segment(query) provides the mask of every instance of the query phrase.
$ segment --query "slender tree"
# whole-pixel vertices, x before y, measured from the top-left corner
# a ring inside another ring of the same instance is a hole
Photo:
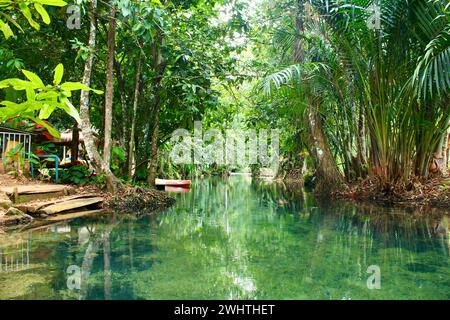
[[[105,110],[104,115],[105,115],[104,124],[104,141],[103,158],[106,165],[110,167],[111,159],[111,152],[112,140],[111,136],[113,116],[114,85],[114,74],[113,76],[114,68],[115,46],[116,20],[115,16],[116,10],[114,3],[110,2],[109,21],[109,26],[107,43],[108,49],[107,67],[106,76]]]
[[[83,134],[86,152],[87,152],[90,162],[98,174],[105,174],[108,190],[112,192],[116,192],[118,187],[121,186],[120,181],[115,177],[110,168],[103,160],[98,152],[92,127],[89,115],[89,91],[82,89],[80,99],[80,107],[81,129]],[[96,22],[97,0],[89,0],[91,14],[90,17],[90,24],[89,39],[88,43],[89,53],[85,62],[83,77],[83,84],[89,87],[90,85],[94,59],[94,55],[96,47],[96,40],[97,26]]]
[[[134,175],[135,155],[135,140],[136,120],[137,112],[139,101],[140,90],[141,66],[141,55],[139,55],[137,62],[136,72],[135,87],[133,105],[131,125],[131,129],[129,142],[128,165],[128,175],[131,179]]]
[[[161,47],[164,43],[164,36],[160,33],[156,40],[152,46],[152,50],[155,75],[152,82],[153,88],[153,104],[152,108],[153,120],[153,126],[151,127],[150,142],[150,158],[148,168],[148,176],[147,181],[150,186],[154,186],[157,173],[158,149],[159,120],[161,97],[161,83],[166,66],[166,63],[161,52]]]

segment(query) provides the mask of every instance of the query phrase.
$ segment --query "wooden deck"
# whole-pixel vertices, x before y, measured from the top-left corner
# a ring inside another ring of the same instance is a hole
[[[89,193],[75,194],[77,190],[71,186],[51,184],[29,184],[25,185],[4,185],[0,186],[0,226],[16,225],[25,224],[29,227],[37,225],[73,219],[84,216],[98,214],[105,211],[101,209],[104,199],[101,195]],[[15,212],[13,215],[8,212]]]
[[[55,214],[73,210],[78,209],[85,208],[102,203],[104,199],[100,197],[88,197],[90,198],[75,199],[71,200],[67,200],[48,206],[39,210],[39,212],[49,215],[53,215]]]
[[[75,192],[74,188],[66,185],[42,184],[35,184],[31,185],[4,186],[0,186],[0,193],[6,193],[11,199],[15,203],[20,203],[53,198],[71,195]]]
[[[100,197],[98,194],[76,194],[78,195],[68,196],[62,197],[45,201],[35,201],[24,203],[15,204],[14,206],[25,213],[32,215],[38,214],[41,209],[54,205],[65,203],[65,202],[79,199]]]
[[[45,193],[62,192],[67,189],[73,189],[72,187],[65,185],[39,184],[36,184],[32,185],[28,185],[6,186],[1,186],[0,188],[0,192],[4,192],[10,195],[14,194],[15,190],[17,190],[18,194],[30,194]]]

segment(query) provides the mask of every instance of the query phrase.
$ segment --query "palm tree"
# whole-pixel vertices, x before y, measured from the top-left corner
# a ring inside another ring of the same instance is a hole
[[[428,177],[430,163],[445,138],[449,123],[450,51],[449,43],[450,35],[450,6],[443,1],[422,0],[408,1],[383,1],[379,6],[381,20],[379,29],[372,29],[367,22],[370,17],[369,9],[376,3],[366,0],[353,0],[343,5],[338,1],[312,1],[311,11],[320,18],[319,26],[308,25],[311,34],[307,40],[315,42],[305,50],[305,58],[295,67],[289,67],[266,78],[266,87],[280,88],[284,85],[293,83],[302,88],[302,94],[294,96],[304,104],[316,106],[319,111],[331,149],[342,163],[347,179],[352,169],[359,177],[364,175],[363,169],[358,172],[357,167],[365,164],[365,156],[369,154],[368,165],[371,173],[379,182],[379,187],[388,191],[397,186],[403,186],[414,175]],[[326,67],[317,68],[313,73],[304,72],[306,65],[312,63],[320,63]],[[295,41],[304,36],[300,32],[283,38]],[[286,30],[277,34],[290,34]],[[299,76],[299,70],[303,70],[303,76]]]

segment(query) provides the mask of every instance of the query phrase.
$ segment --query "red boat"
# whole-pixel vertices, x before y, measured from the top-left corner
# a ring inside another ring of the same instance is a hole
[[[191,184],[191,180],[173,180],[159,179],[155,179],[155,185],[158,186],[165,186],[174,187],[185,188],[189,188]]]
[[[186,193],[190,192],[191,189],[189,188],[179,187],[165,186],[164,189],[164,191],[174,193]]]

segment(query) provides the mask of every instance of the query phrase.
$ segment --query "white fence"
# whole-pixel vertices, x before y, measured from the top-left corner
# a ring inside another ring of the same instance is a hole
[[[29,268],[30,264],[29,249],[29,241],[27,241],[25,247],[22,243],[20,246],[18,244],[15,251],[8,250],[8,253],[4,252],[0,247],[0,273],[12,272],[24,270]]]
[[[31,158],[31,134],[21,133],[8,132],[4,132],[0,130],[0,159],[3,159],[7,154],[7,153],[11,151],[20,144],[22,145],[21,153],[24,158],[26,157]]]

